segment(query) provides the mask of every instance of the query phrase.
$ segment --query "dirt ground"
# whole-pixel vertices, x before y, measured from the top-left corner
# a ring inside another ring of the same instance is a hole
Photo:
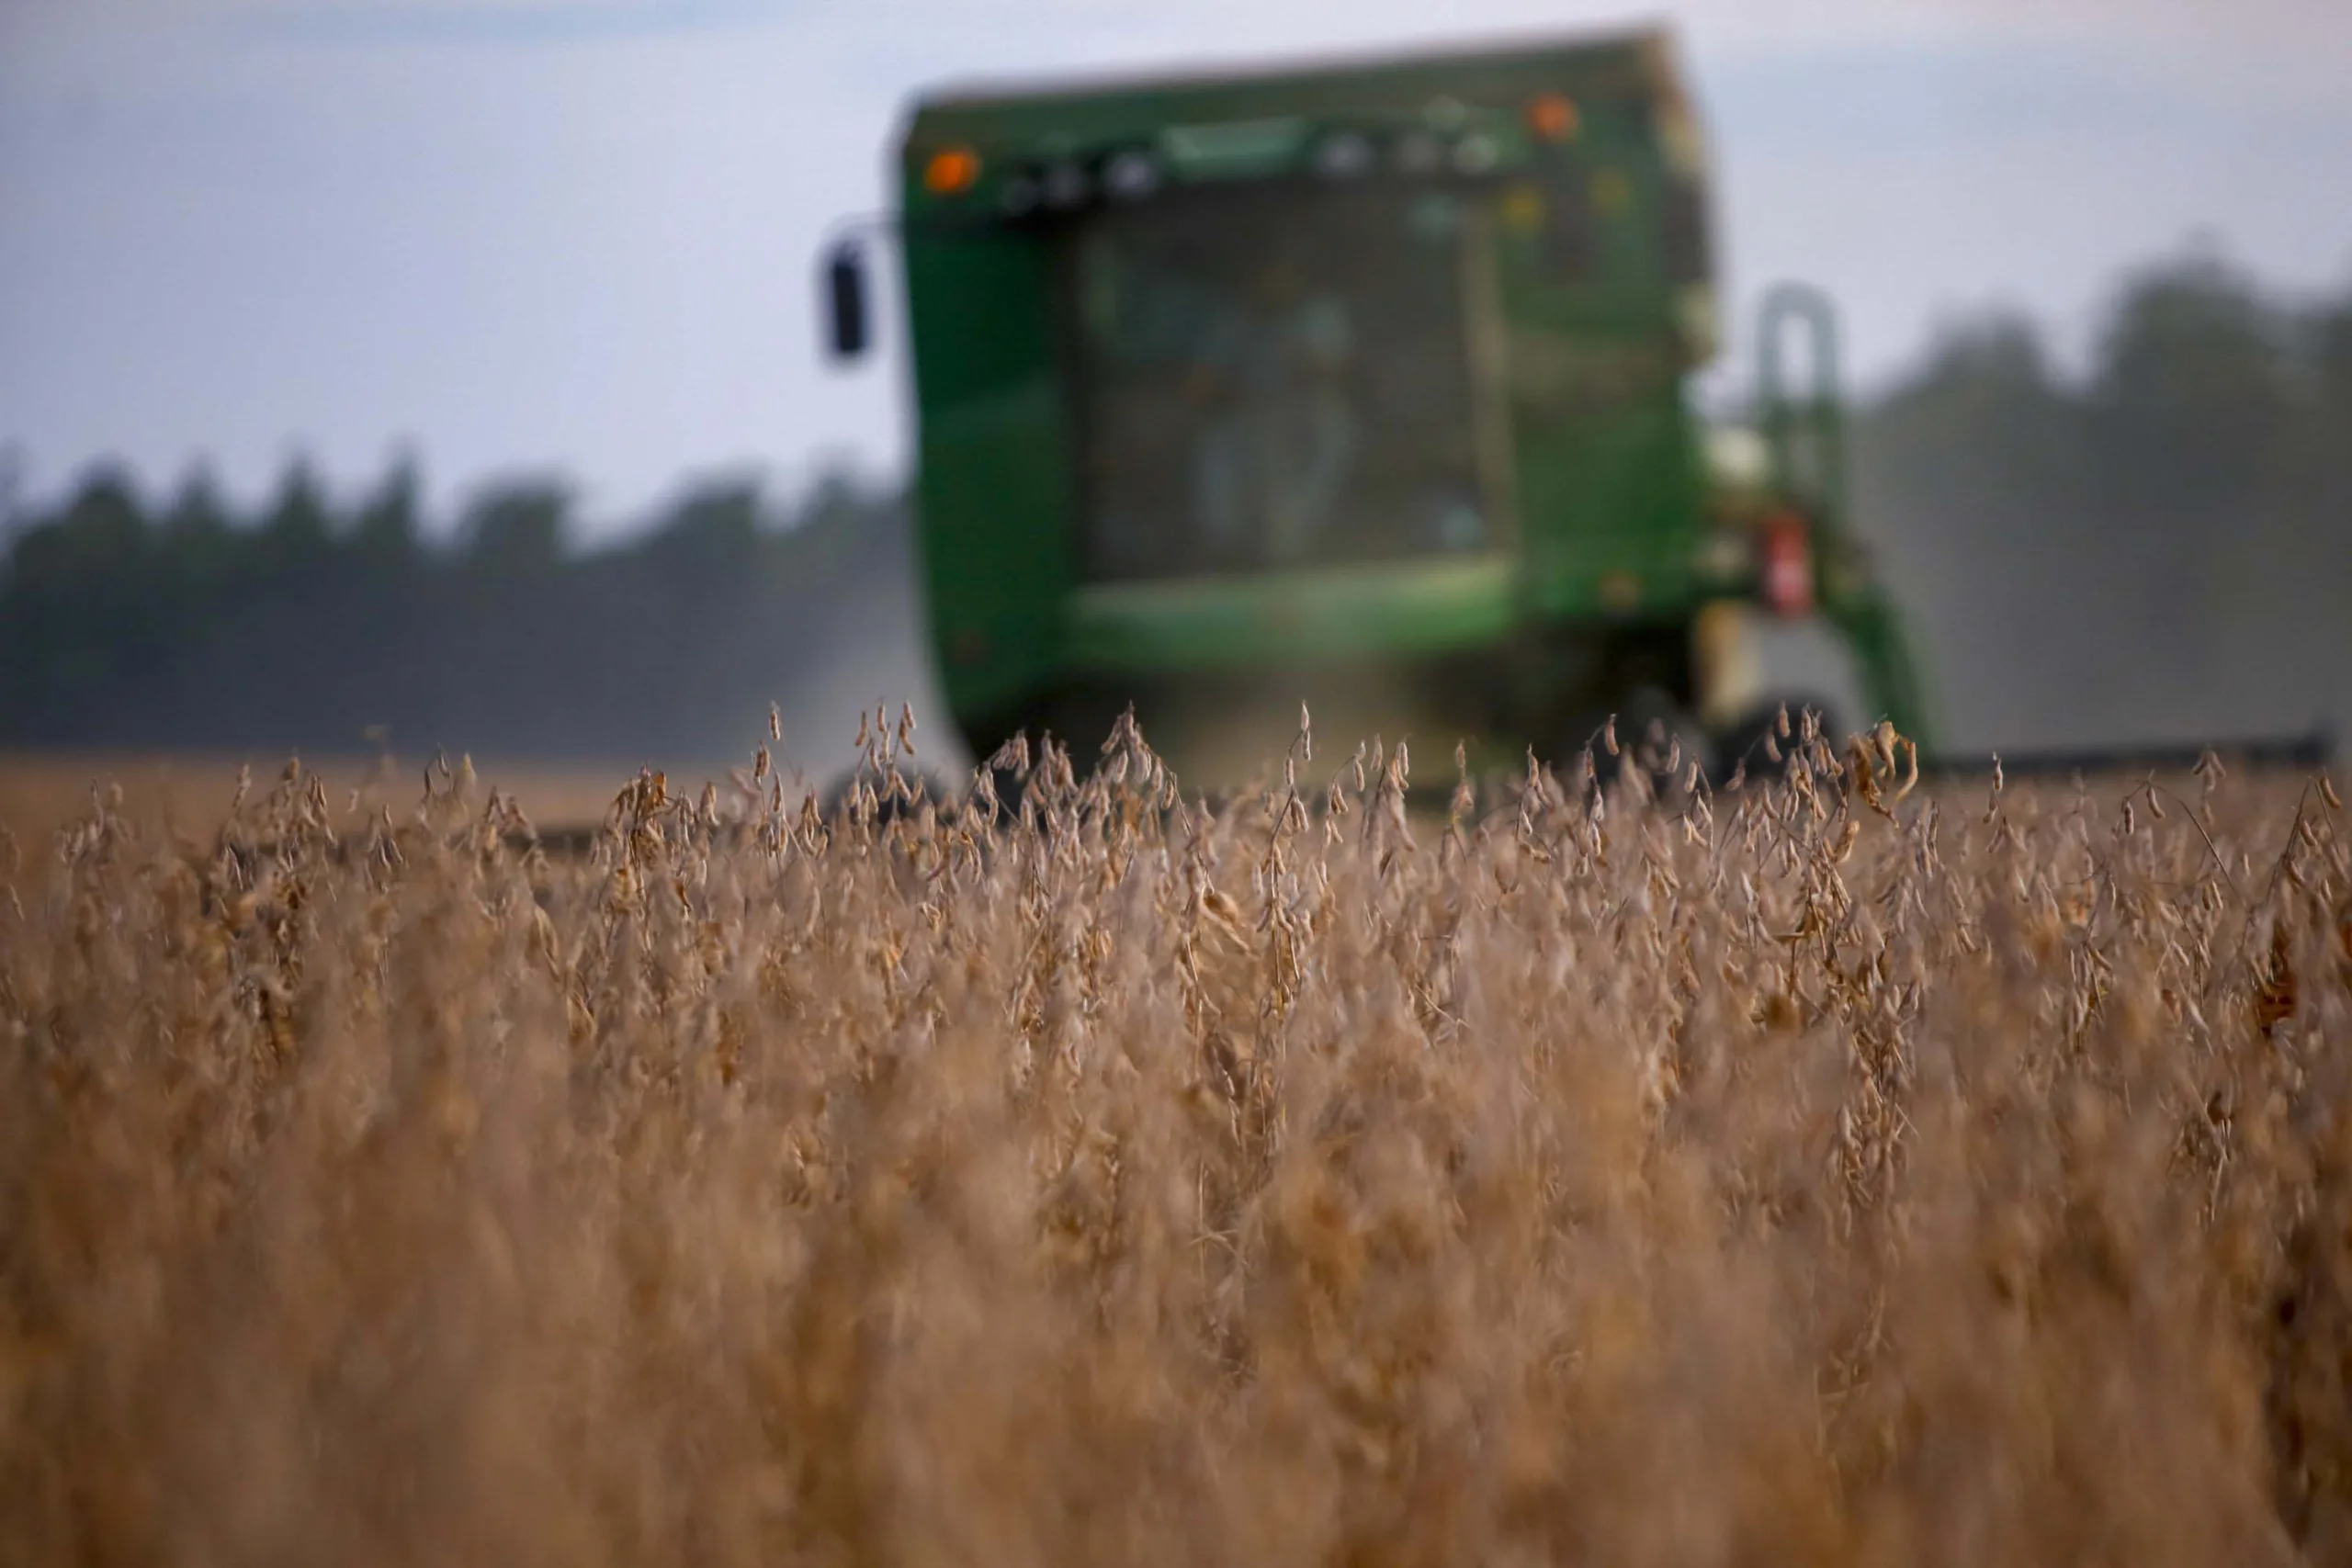
[[[280,776],[287,759],[269,756],[0,752],[0,825],[27,851],[90,809],[94,792],[119,786],[125,809],[144,824],[199,833],[218,823],[234,797],[241,770],[250,766],[253,790],[264,791]],[[474,764],[481,784],[514,795],[535,822],[549,827],[597,822],[637,770],[633,764],[505,764],[481,760]],[[380,800],[397,808],[422,794],[426,759],[304,758],[302,767],[324,780],[332,805],[338,813],[352,814]],[[707,776],[724,783],[724,770],[707,768],[673,773],[672,787],[698,789]]]

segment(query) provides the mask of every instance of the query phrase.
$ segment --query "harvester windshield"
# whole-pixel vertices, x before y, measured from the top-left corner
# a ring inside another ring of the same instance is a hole
[[[1097,581],[1483,552],[1498,544],[1478,467],[1464,286],[1476,209],[1456,193],[1391,187],[1245,189],[1105,210],[1071,231],[1066,268],[1079,379],[1082,570]]]

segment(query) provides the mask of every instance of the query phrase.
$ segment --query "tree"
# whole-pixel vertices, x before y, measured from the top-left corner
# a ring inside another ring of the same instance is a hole
[[[373,571],[407,571],[422,562],[424,552],[421,524],[422,467],[413,452],[404,450],[397,456],[376,490],[363,504],[356,518],[351,543],[358,558]]]
[[[259,533],[256,554],[265,575],[315,568],[334,547],[334,521],[322,484],[307,457],[298,457],[288,464]]]
[[[186,472],[162,520],[162,533],[167,541],[184,541],[206,552],[224,547],[232,537],[233,521],[221,499],[216,479],[209,465],[198,462]]]
[[[765,515],[761,490],[755,480],[720,479],[689,488],[671,505],[637,553],[649,567],[674,584],[697,590],[723,592],[754,566]]]
[[[554,574],[562,565],[573,494],[566,484],[551,478],[507,481],[481,492],[470,505],[460,532],[466,565],[475,574],[507,581],[542,578]]]
[[[20,523],[26,463],[21,447],[14,442],[0,444],[0,546],[17,534]]]
[[[2285,429],[2291,375],[2279,318],[2245,276],[2217,259],[2200,256],[2144,271],[2129,281],[2103,334],[2090,395],[2091,430],[2120,500],[2133,507],[2154,508],[2178,517],[2211,517],[2255,481]]]
[[[119,465],[109,463],[89,468],[62,513],[51,522],[34,526],[17,542],[13,553],[16,570],[30,582],[71,581],[79,588],[128,580],[141,571],[150,541],[143,506],[130,473]]]
[[[107,463],[90,468],[59,516],[28,529],[14,544],[0,620],[0,714],[29,714],[37,724],[84,723],[107,710],[121,682],[143,664],[169,637],[155,613],[151,536],[140,497],[127,469]]]

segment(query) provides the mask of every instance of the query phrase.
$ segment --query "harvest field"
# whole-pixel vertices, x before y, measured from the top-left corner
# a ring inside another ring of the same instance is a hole
[[[1787,784],[1672,806],[1544,778],[1457,797],[1452,819],[1408,820],[1401,754],[1293,754],[1296,780],[1209,813],[1175,798],[1142,738],[1123,729],[1093,767],[1045,757],[1014,818],[921,809],[824,821],[755,762],[740,795],[628,782],[593,856],[563,862],[509,847],[503,797],[437,773],[375,826],[339,824],[319,780],[266,780],[192,852],[105,805],[0,864],[0,1506],[15,1561],[535,1563],[2248,1563],[2352,1561],[2352,883],[2341,803],[2316,776],[1904,789],[1899,747],[1807,743]],[[899,759],[887,732],[870,756],[883,791]]]
[[[0,752],[0,827],[28,845],[47,842],[56,831],[90,814],[94,790],[115,796],[110,808],[151,835],[176,830],[199,838],[209,837],[235,801],[241,773],[247,774],[250,790],[266,793],[287,760],[200,755]],[[554,823],[591,822],[601,818],[628,768],[537,765],[513,766],[485,760],[479,766],[535,820]],[[430,759],[339,757],[304,760],[303,772],[317,778],[325,793],[328,820],[338,830],[365,826],[379,803],[404,807],[422,793]],[[449,759],[452,768],[466,766],[465,758]]]

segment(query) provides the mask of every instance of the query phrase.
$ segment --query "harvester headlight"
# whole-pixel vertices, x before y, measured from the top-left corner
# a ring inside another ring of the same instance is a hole
[[[1366,173],[1373,164],[1374,153],[1371,145],[1363,136],[1351,132],[1339,132],[1326,138],[1318,144],[1314,155],[1315,166],[1321,175],[1337,178],[1351,178]]]
[[[1499,157],[1499,151],[1493,138],[1479,134],[1472,134],[1462,139],[1453,148],[1453,162],[1457,171],[1469,176],[1483,174],[1494,167]]]
[[[1105,187],[1113,195],[1124,199],[1138,199],[1150,196],[1161,184],[1161,173],[1157,161],[1147,152],[1130,150],[1118,154],[1110,160],[1104,174]]]
[[[1424,106],[1422,118],[1427,124],[1441,131],[1456,131],[1467,122],[1470,111],[1467,106],[1453,96],[1442,95],[1431,99]]]
[[[924,188],[935,196],[959,195],[972,189],[979,178],[982,164],[978,154],[967,147],[951,147],[934,153],[926,163],[923,175]]]
[[[1057,209],[1067,209],[1079,206],[1087,200],[1091,192],[1092,183],[1084,166],[1074,161],[1065,161],[1054,164],[1046,171],[1043,182],[1043,195],[1046,205]]]
[[[1704,438],[1704,455],[1710,479],[1717,489],[1742,497],[1760,494],[1770,484],[1772,457],[1769,445],[1759,433],[1743,426],[1711,426]]]
[[[1000,206],[1007,215],[1021,216],[1032,211],[1039,203],[1040,194],[1037,181],[1025,174],[1014,174],[1002,183],[999,197]]]
[[[1436,137],[1421,131],[1410,131],[1399,137],[1395,145],[1393,154],[1397,167],[1406,174],[1427,174],[1440,167],[1443,159],[1443,148]]]

